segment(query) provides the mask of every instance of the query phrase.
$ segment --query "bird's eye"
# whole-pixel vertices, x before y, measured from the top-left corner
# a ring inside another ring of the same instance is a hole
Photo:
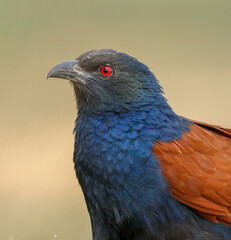
[[[99,70],[101,74],[102,75],[106,77],[111,76],[113,72],[113,70],[111,66],[106,65],[101,67],[100,68]]]

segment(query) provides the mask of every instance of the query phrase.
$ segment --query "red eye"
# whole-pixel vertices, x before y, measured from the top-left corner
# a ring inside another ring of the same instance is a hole
[[[106,66],[101,67],[100,69],[100,73],[104,76],[110,76],[112,73],[112,67],[106,65]]]

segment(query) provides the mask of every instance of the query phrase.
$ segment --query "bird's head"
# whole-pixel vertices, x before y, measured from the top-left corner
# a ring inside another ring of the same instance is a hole
[[[117,110],[124,107],[134,105],[144,104],[155,99],[157,100],[161,95],[161,88],[153,74],[150,71],[147,66],[143,64],[136,59],[126,54],[108,49],[101,50],[92,50],[81,55],[75,60],[62,63],[54,67],[48,74],[47,78],[53,77],[67,79],[73,84],[77,100],[78,107],[82,109],[107,110]]]

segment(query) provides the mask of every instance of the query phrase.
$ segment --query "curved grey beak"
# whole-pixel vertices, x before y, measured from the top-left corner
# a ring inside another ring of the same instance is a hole
[[[77,72],[75,69],[75,66],[78,64],[79,60],[71,60],[73,61],[68,61],[60,64],[56,66],[52,69],[50,71],[47,76],[47,80],[49,78],[61,78],[70,80],[74,80],[76,78]]]

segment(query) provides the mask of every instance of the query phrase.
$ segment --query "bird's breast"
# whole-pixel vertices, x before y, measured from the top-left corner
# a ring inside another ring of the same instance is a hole
[[[138,212],[142,209],[153,208],[153,203],[157,208],[158,202],[162,203],[162,198],[161,193],[167,194],[167,188],[158,161],[152,153],[152,147],[158,139],[164,138],[168,139],[174,131],[172,128],[168,129],[164,126],[159,125],[164,121],[157,120],[148,112],[143,112],[127,116],[119,115],[90,117],[80,116],[77,120],[75,130],[75,143],[74,160],[76,173],[85,196],[87,202],[90,202],[98,208],[110,213],[116,218]]]

